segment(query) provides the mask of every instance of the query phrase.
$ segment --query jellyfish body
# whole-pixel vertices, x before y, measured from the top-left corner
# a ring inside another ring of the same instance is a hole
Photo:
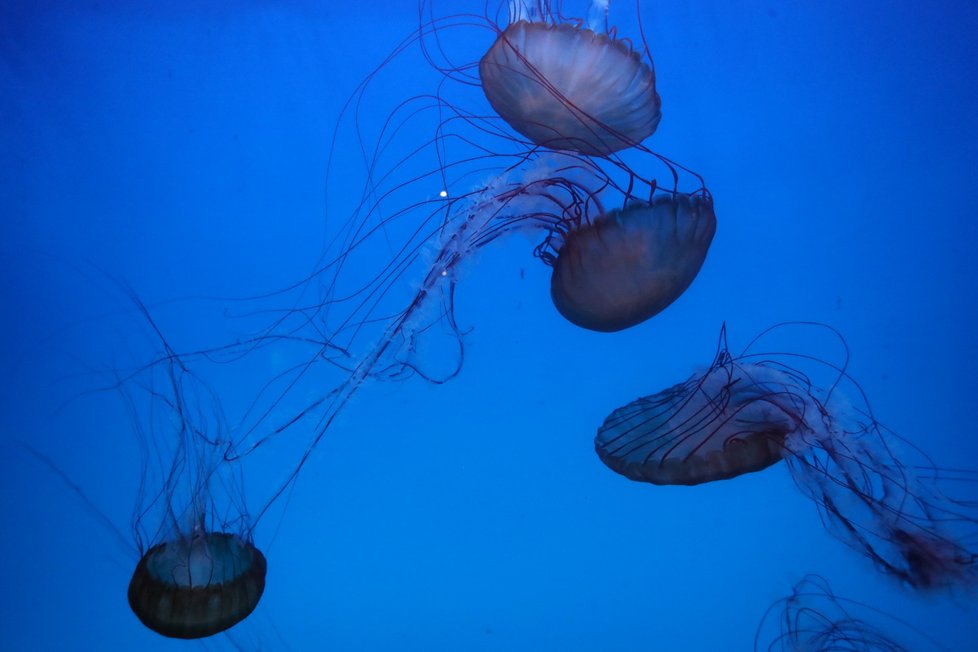
[[[783,459],[784,438],[798,426],[790,411],[782,408],[772,397],[777,396],[786,379],[782,372],[754,364],[732,367],[720,364],[712,367],[704,373],[653,395],[640,398],[612,412],[599,430],[595,440],[595,448],[601,460],[611,469],[633,480],[663,485],[692,485],[739,476],[745,473],[763,470]]]
[[[506,27],[480,61],[479,69],[482,88],[493,109],[515,130],[536,144],[553,149],[569,150],[589,155],[604,156],[639,143],[655,131],[659,122],[661,101],[655,89],[655,73],[628,44],[606,34],[564,23],[519,20]]]
[[[144,456],[132,530],[138,559],[127,589],[128,601],[133,614],[150,630],[169,638],[194,639],[212,636],[235,625],[253,613],[264,592],[267,563],[263,554],[253,543],[253,528],[244,494],[243,469],[238,461],[219,395],[191,366],[191,356],[177,355],[142,301],[132,291],[129,295],[161,343],[163,349],[118,387],[133,418],[133,431],[141,441]]]
[[[708,195],[668,194],[656,196],[651,203],[636,202],[597,218],[591,223],[568,233],[555,261],[551,281],[551,296],[556,309],[573,324],[593,330],[608,332],[621,330],[645,321],[668,307],[689,287],[701,268],[716,230],[716,221],[712,200]]]
[[[251,543],[234,534],[219,532],[211,532],[182,537],[153,546],[140,559],[129,584],[128,597],[131,609],[145,626],[164,636],[183,639],[194,639],[210,636],[230,628],[248,616],[258,604],[265,586],[266,561],[262,553]]]
[[[912,446],[897,456],[894,450],[906,442],[877,423],[867,402],[850,404],[838,387],[848,383],[862,399],[864,393],[845,371],[847,361],[837,365],[804,353],[746,353],[731,357],[723,342],[712,366],[680,384],[617,409],[604,421],[595,438],[595,451],[609,468],[631,479],[658,484],[694,485],[758,471],[784,459],[797,487],[815,503],[831,533],[874,562],[880,570],[919,590],[978,584],[978,554],[965,544],[978,533],[978,519],[974,504],[947,496],[941,483],[962,479],[938,467]],[[816,372],[833,374],[828,391],[818,388],[812,380]],[[799,370],[788,363],[799,360],[812,363],[813,369]]]

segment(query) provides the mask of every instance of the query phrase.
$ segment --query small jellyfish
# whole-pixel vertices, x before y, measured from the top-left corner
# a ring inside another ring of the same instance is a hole
[[[797,487],[816,503],[824,521],[835,536],[873,561],[878,568],[917,589],[939,589],[978,581],[978,555],[964,543],[978,531],[978,519],[973,504],[947,496],[940,487],[955,478],[949,471],[935,467],[927,457],[876,421],[861,389],[847,374],[848,357],[840,365],[803,353],[760,353],[751,350],[760,337],[741,355],[734,357],[727,350],[724,329],[713,365],[678,384],[612,411],[594,438],[597,455],[609,468],[633,480],[663,485],[692,485],[732,478],[785,461]],[[849,403],[839,387],[846,383],[861,403]],[[817,372],[829,377],[821,390],[813,380]],[[804,370],[790,363],[808,363],[815,368]],[[815,325],[839,337],[837,332],[825,325]]]
[[[252,543],[233,533],[217,532],[199,532],[160,543],[149,549],[140,560],[129,584],[128,598],[131,609],[145,626],[162,635],[175,638],[192,639],[210,636],[230,628],[248,616],[256,607],[265,588],[266,559]]]
[[[716,229],[716,221],[712,198],[707,194],[668,193],[656,196],[651,203],[637,202],[601,215],[588,224],[567,234],[553,264],[551,291],[553,303],[562,316],[577,325],[591,330],[608,332],[621,330],[643,322],[667,308],[689,287],[702,266]]]
[[[586,155],[605,156],[639,143],[655,131],[660,120],[661,101],[655,87],[655,76],[647,50],[643,52],[649,63],[625,40],[617,38],[598,15],[607,11],[607,3],[595,2],[588,26],[566,21],[546,3],[525,2],[511,2],[510,22],[481,59],[479,69],[482,88],[493,109],[515,130],[536,144],[548,148],[574,151]]]
[[[163,344],[163,352],[119,387],[134,418],[136,435],[153,439],[141,442],[143,451],[159,457],[144,460],[140,492],[137,496],[133,529],[140,557],[127,588],[130,609],[146,627],[166,637],[185,639],[202,638],[223,632],[251,615],[264,592],[267,564],[264,555],[254,546],[245,500],[240,466],[229,459],[233,450],[221,406],[215,393],[176,354],[157,327],[145,305],[134,294],[130,296]],[[132,387],[151,387],[147,394],[133,392]]]

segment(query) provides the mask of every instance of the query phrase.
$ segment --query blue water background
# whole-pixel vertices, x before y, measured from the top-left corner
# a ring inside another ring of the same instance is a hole
[[[734,349],[774,322],[799,319],[828,322],[846,334],[852,367],[881,419],[947,466],[978,468],[975,421],[978,312],[978,6],[970,2],[645,1],[640,8],[663,99],[663,121],[648,144],[702,173],[716,199],[719,228],[705,266],[688,293],[655,320],[616,335],[586,332],[563,321],[548,299],[549,270],[531,256],[532,241],[518,237],[484,250],[460,277],[456,315],[467,334],[464,370],[443,387],[419,382],[369,384],[346,407],[290,494],[254,533],[270,564],[266,594],[254,615],[230,633],[197,644],[166,640],[145,629],[129,611],[124,591],[136,559],[66,484],[15,444],[22,440],[48,455],[126,537],[141,467],[131,419],[114,393],[85,395],[111,371],[144,362],[159,346],[112,279],[124,279],[147,304],[177,350],[220,340],[229,328],[216,304],[187,297],[250,296],[281,287],[307,274],[323,250],[324,190],[327,148],[346,96],[418,22],[415,3],[7,2],[0,10],[0,395],[0,650],[569,650],[750,650],[761,613],[808,571],[823,574],[839,594],[865,601],[933,634],[951,650],[978,650],[975,595],[923,597],[904,590],[829,535],[782,465],[731,481],[693,488],[633,484],[604,468],[592,451],[593,432],[612,408],[683,379],[712,358],[720,325],[726,320]],[[436,78],[413,53],[405,60],[416,75],[389,74],[360,117],[377,125],[399,96],[430,89]],[[284,444],[247,467],[248,496],[260,505],[294,464],[296,449]],[[252,360],[253,378],[212,375],[231,413],[247,403],[254,379],[282,367],[271,348]],[[637,35],[633,5],[621,0],[613,13],[625,36]],[[482,11],[479,3],[440,3],[437,12]],[[974,501],[978,487],[957,487]],[[448,47],[489,47],[459,40]]]

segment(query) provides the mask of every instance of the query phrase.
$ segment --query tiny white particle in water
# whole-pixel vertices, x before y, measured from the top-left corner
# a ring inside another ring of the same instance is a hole
[[[439,193],[442,198],[443,198],[447,197],[448,193],[447,194],[447,190],[443,190]]]

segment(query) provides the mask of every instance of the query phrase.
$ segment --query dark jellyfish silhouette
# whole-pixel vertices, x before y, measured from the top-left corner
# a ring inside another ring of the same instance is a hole
[[[716,229],[712,198],[708,194],[692,195],[677,193],[656,196],[651,204],[638,202],[600,216],[587,225],[568,233],[554,263],[551,285],[551,294],[555,307],[566,319],[579,326],[598,331],[616,331],[636,325],[659,313],[676,300],[690,285],[702,266]]]
[[[245,502],[240,466],[226,459],[233,446],[217,396],[170,346],[141,301],[132,294],[133,300],[165,348],[152,363],[145,365],[119,383],[145,454],[155,456],[144,460],[140,492],[135,506],[133,527],[139,559],[128,586],[128,600],[132,611],[146,627],[164,636],[183,639],[205,638],[228,629],[252,614],[264,592],[267,563],[262,553],[254,546]]]
[[[839,365],[802,353],[762,353],[751,350],[762,337],[786,324],[764,331],[739,357],[727,351],[724,330],[714,364],[681,383],[612,411],[594,438],[596,451],[606,466],[630,479],[657,484],[691,485],[731,478],[785,461],[797,486],[815,502],[833,534],[875,562],[879,568],[917,589],[939,588],[978,581],[978,555],[964,543],[978,531],[978,520],[972,504],[950,498],[940,488],[954,477],[948,470],[936,467],[925,455],[876,421],[862,391],[846,372],[849,357]],[[842,397],[841,385],[850,385],[860,402],[854,404]],[[813,380],[815,373],[829,374],[822,390]],[[825,325],[813,325],[839,336]],[[797,363],[805,363],[813,369],[799,369]]]
[[[480,61],[479,70],[483,91],[495,111],[515,130],[539,146],[602,156],[636,145],[654,132],[659,124],[661,101],[655,89],[655,75],[646,49],[647,64],[628,41],[619,39],[597,19],[588,26],[564,21],[558,13],[550,10],[549,3],[528,3],[530,7],[516,13]]]
[[[796,380],[779,368],[749,361],[735,362],[723,348],[711,367],[681,383],[649,396],[642,397],[612,412],[599,430],[595,440],[596,451],[603,462],[613,470],[633,480],[663,485],[692,485],[730,478],[769,467],[783,459],[786,435],[797,430],[808,406],[802,397],[796,397]]]
[[[266,559],[254,545],[235,534],[220,532],[201,532],[158,544],[149,549],[140,560],[130,582],[128,596],[130,607],[143,624],[164,636],[186,639],[206,637],[228,629],[248,616],[258,604],[264,590]]]
[[[908,624],[867,604],[836,595],[826,580],[819,575],[807,575],[795,585],[791,594],[774,602],[765,613],[755,635],[754,652],[882,652],[907,652],[911,649],[943,649],[937,642]],[[913,647],[905,647],[898,638],[908,644],[913,642]]]

